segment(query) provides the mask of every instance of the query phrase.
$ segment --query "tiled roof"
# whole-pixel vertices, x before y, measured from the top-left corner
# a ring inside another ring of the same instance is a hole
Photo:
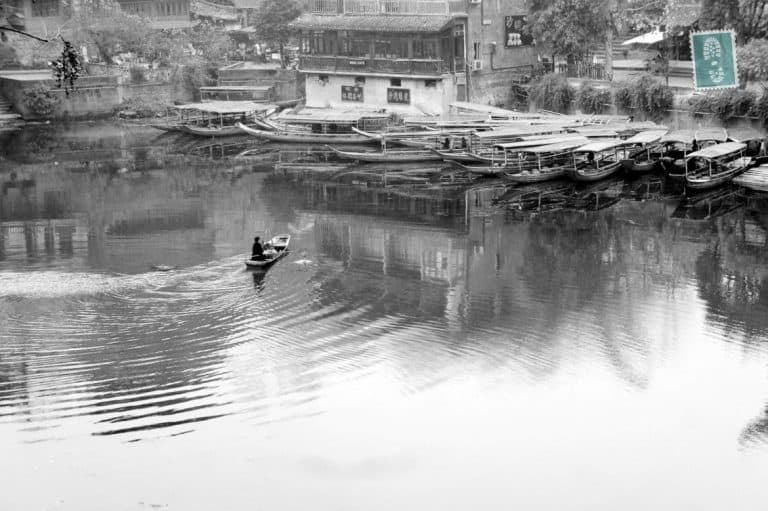
[[[327,16],[304,13],[291,24],[292,28],[315,30],[349,30],[383,32],[439,32],[452,22],[453,16],[390,15],[345,15]]]

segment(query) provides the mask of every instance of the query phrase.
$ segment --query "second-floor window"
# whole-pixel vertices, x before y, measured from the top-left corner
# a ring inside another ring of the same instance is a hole
[[[437,54],[438,43],[437,39],[421,39],[413,41],[413,57],[417,59],[437,59],[438,53]]]
[[[59,15],[59,0],[37,0],[32,3],[32,17],[54,17]]]

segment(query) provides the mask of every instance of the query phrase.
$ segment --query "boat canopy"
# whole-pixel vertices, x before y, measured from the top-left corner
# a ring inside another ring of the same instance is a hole
[[[594,142],[581,146],[576,149],[577,152],[588,152],[597,153],[615,148],[623,145],[624,141],[619,139],[614,139],[610,140]]]
[[[237,114],[266,111],[276,107],[272,104],[260,103],[248,101],[213,101],[202,103],[193,103],[181,105],[177,105],[173,107],[175,110],[184,111],[190,110],[221,115],[226,114]]]
[[[533,147],[525,150],[524,152],[537,154],[552,153],[559,153],[583,147],[584,139],[580,140],[575,139],[568,141],[562,141],[557,143],[553,143],[541,146]]]
[[[594,127],[586,127],[576,128],[571,131],[581,135],[594,138],[599,137],[614,138],[618,136],[618,133],[612,129],[601,127],[596,126]]]
[[[687,155],[688,159],[696,157],[705,158],[716,158],[728,155],[742,150],[746,148],[746,144],[738,142],[727,142],[713,145]]]
[[[666,130],[654,130],[650,131],[643,131],[625,140],[624,143],[628,145],[641,144],[650,144],[659,141],[666,134]]]
[[[766,138],[766,134],[752,128],[748,128],[736,128],[728,130],[728,137],[730,141],[743,142],[753,141],[758,140],[762,140]]]
[[[669,133],[663,136],[660,140],[661,143],[682,143],[687,145],[691,145],[694,140],[694,133],[689,130],[677,130]]]
[[[496,129],[488,131],[477,132],[472,135],[480,140],[488,140],[517,137],[528,137],[533,135],[554,134],[564,131],[562,127],[558,125],[549,125],[545,126],[534,126],[520,127]]]
[[[700,141],[714,141],[719,143],[727,141],[728,137],[727,131],[723,128],[704,128],[696,131],[694,135],[695,140]]]
[[[530,151],[526,148],[531,148],[556,145],[557,144],[568,144],[572,147],[581,147],[589,141],[584,137],[576,135],[572,135],[559,138],[535,139],[527,140],[516,142],[495,144],[494,147],[502,150],[523,149]]]
[[[302,123],[311,124],[315,123],[322,124],[328,123],[347,124],[355,123],[362,119],[388,119],[391,115],[388,113],[359,110],[354,111],[342,110],[316,109],[304,109],[299,112],[281,113],[276,119],[288,123]]]

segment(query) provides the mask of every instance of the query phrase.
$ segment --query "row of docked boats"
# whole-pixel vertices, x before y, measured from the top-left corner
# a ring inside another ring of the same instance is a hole
[[[613,176],[622,171],[637,174],[663,169],[672,179],[682,181],[691,189],[706,189],[719,186],[766,158],[765,136],[755,131],[729,134],[723,128],[686,132],[668,132],[663,129],[643,130],[627,138],[607,137],[605,130],[577,133],[528,135],[511,142],[494,143],[484,150],[468,146],[453,150],[443,150],[432,147],[419,150],[345,151],[329,147],[339,158],[364,162],[385,161],[391,162],[422,161],[440,158],[475,174],[499,176],[516,183],[535,183],[567,176],[578,182],[594,182]]]

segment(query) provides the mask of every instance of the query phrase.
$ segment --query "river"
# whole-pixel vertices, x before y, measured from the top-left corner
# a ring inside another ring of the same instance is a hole
[[[130,125],[83,124],[60,128],[42,126],[3,136],[0,170],[0,500],[1,510],[300,510],[483,509],[572,510],[759,510],[768,496],[768,199],[729,190],[694,200],[670,193],[659,179],[608,185],[565,207],[531,208],[494,183],[421,196],[389,189],[285,176],[220,157],[236,149],[206,146]],[[254,234],[291,233],[292,254],[264,274],[243,269]]]

